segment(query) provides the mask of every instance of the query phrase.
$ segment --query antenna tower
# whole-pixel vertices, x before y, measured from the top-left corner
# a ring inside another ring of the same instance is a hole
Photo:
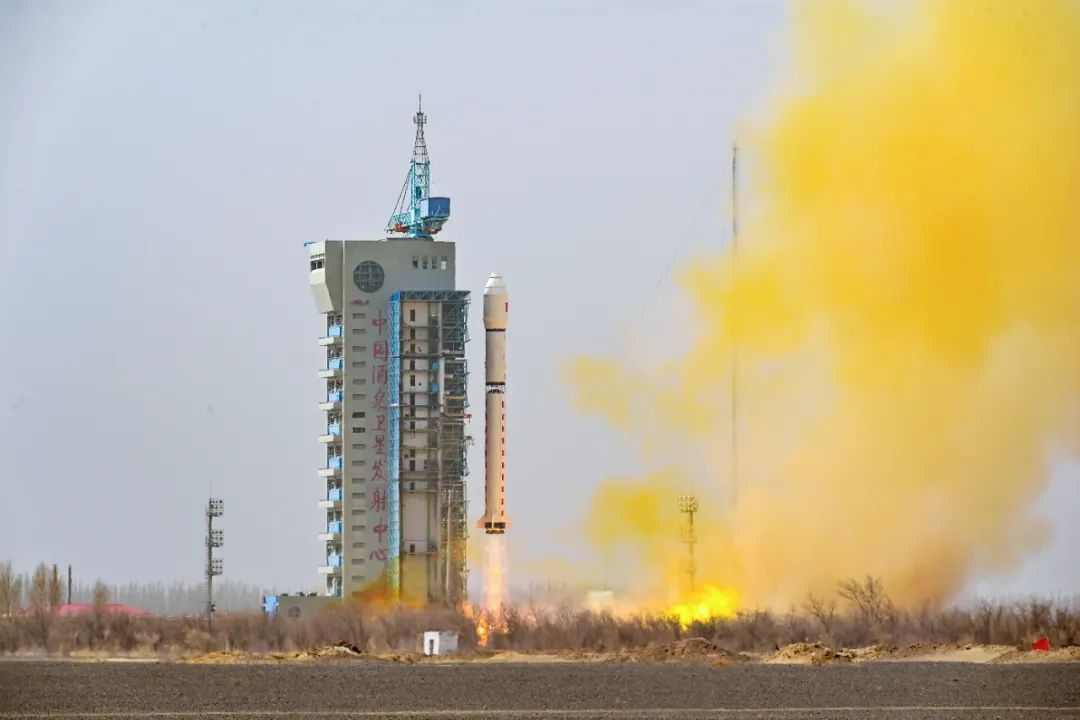
[[[686,519],[683,529],[682,541],[687,545],[687,557],[684,568],[687,586],[686,591],[691,594],[696,588],[696,564],[695,553],[696,537],[694,525],[694,516],[698,509],[698,501],[694,495],[683,495],[678,497],[678,505],[680,513],[684,514]]]
[[[385,229],[390,235],[402,235],[412,238],[432,239],[442,228],[450,214],[450,197],[431,197],[431,166],[424,132],[427,116],[422,110],[422,98],[418,99],[418,109],[413,118],[416,129],[413,154],[408,173],[394,210]]]
[[[730,454],[731,502],[733,507],[737,504],[738,496],[738,351],[737,345],[738,339],[735,332],[732,333],[730,394],[731,398],[731,450]],[[738,153],[739,149],[737,143],[733,143],[731,168],[732,180],[732,293],[734,303],[738,304],[737,281],[738,242]]]
[[[206,562],[205,573],[207,597],[206,602],[206,616],[208,632],[212,631],[212,618],[215,610],[212,587],[213,577],[223,575],[223,558],[214,557],[213,549],[223,547],[223,530],[213,528],[213,519],[223,515],[223,499],[209,498],[206,509]]]

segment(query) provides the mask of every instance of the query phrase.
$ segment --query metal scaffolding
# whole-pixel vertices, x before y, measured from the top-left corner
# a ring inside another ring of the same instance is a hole
[[[387,382],[389,413],[389,477],[387,502],[389,519],[388,542],[386,568],[388,591],[391,598],[398,599],[400,592],[401,511],[400,490],[401,423],[400,390],[401,381],[400,342],[401,331],[400,314],[400,293],[394,293],[388,305],[387,319],[389,328],[389,354]]]
[[[465,549],[467,537],[467,514],[464,477],[467,473],[465,424],[467,409],[467,365],[464,354],[467,341],[468,291],[398,291],[391,297],[387,315],[390,341],[388,381],[390,412],[390,463],[388,580],[393,597],[401,593],[402,511],[401,486],[407,480],[410,492],[435,492],[440,535],[434,547],[425,550],[437,558],[438,593],[430,592],[426,600],[458,605],[465,601],[467,575]],[[402,319],[402,303],[425,302],[428,312],[421,323],[413,325]],[[426,374],[427,380],[422,392],[403,387],[402,372],[404,363],[409,362],[409,372]],[[403,447],[402,433],[408,422],[408,433],[426,435],[426,442]],[[417,329],[425,334],[421,339],[414,336]],[[404,337],[404,327],[409,327],[410,338]]]

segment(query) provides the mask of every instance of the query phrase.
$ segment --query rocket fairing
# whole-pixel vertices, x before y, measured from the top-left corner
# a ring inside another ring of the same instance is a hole
[[[485,373],[485,513],[476,525],[488,534],[503,534],[510,524],[506,516],[505,499],[506,464],[506,411],[505,407],[506,385],[506,333],[508,321],[508,296],[505,283],[502,277],[496,273],[492,273],[484,289],[483,304],[486,352]]]

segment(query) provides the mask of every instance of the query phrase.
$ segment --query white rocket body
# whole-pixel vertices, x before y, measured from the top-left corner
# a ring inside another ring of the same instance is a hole
[[[508,296],[505,283],[500,275],[492,273],[485,287],[483,300],[486,354],[485,373],[486,392],[485,423],[485,513],[476,525],[488,534],[503,534],[510,524],[506,516],[505,499],[506,464],[506,333],[508,321]]]

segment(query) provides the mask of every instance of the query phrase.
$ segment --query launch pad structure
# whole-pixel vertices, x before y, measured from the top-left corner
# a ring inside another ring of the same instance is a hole
[[[435,239],[450,218],[450,197],[431,195],[431,163],[425,137],[427,117],[420,106],[413,117],[416,130],[413,152],[405,182],[381,239],[308,241],[309,281],[317,311],[324,316],[325,333],[316,341],[325,352],[325,365],[315,373],[325,382],[325,394],[317,405],[325,414],[325,428],[318,439],[325,449],[325,464],[316,470],[321,483],[318,507],[325,512],[325,525],[317,536],[326,551],[318,569],[323,581],[318,595],[277,595],[264,598],[265,612],[297,619],[343,599],[459,606],[467,600],[466,544],[468,536],[465,478],[467,474],[468,367],[465,355],[470,292],[456,288],[456,243]]]
[[[445,602],[456,606],[465,602],[467,589],[466,546],[467,535],[465,481],[468,471],[466,455],[467,369],[466,353],[469,291],[452,290],[446,291],[395,291],[388,304],[389,348],[388,406],[389,412],[389,502],[388,583],[391,597],[415,597],[423,587],[438,587]],[[438,536],[434,546],[424,537],[413,537],[414,528],[428,527],[420,516],[433,513]],[[423,584],[412,580],[417,573],[427,576]],[[403,369],[409,382],[403,382]]]
[[[316,341],[325,351],[325,365],[315,373],[326,385],[318,406],[325,414],[325,428],[318,439],[325,449],[325,464],[316,470],[321,483],[318,506],[325,512],[325,525],[317,536],[326,551],[317,572],[323,577],[319,594],[277,595],[264,598],[265,612],[297,619],[343,599],[459,606],[467,601],[466,546],[468,535],[466,488],[469,405],[466,354],[470,292],[456,288],[456,243],[435,239],[450,218],[450,197],[431,195],[431,163],[425,137],[427,118],[420,105],[412,118],[417,130],[408,173],[382,239],[308,241],[309,284],[326,332]],[[505,334],[509,303],[502,277],[492,273],[484,292],[486,409],[486,512],[479,524],[488,533],[502,533],[509,525],[505,510]]]

